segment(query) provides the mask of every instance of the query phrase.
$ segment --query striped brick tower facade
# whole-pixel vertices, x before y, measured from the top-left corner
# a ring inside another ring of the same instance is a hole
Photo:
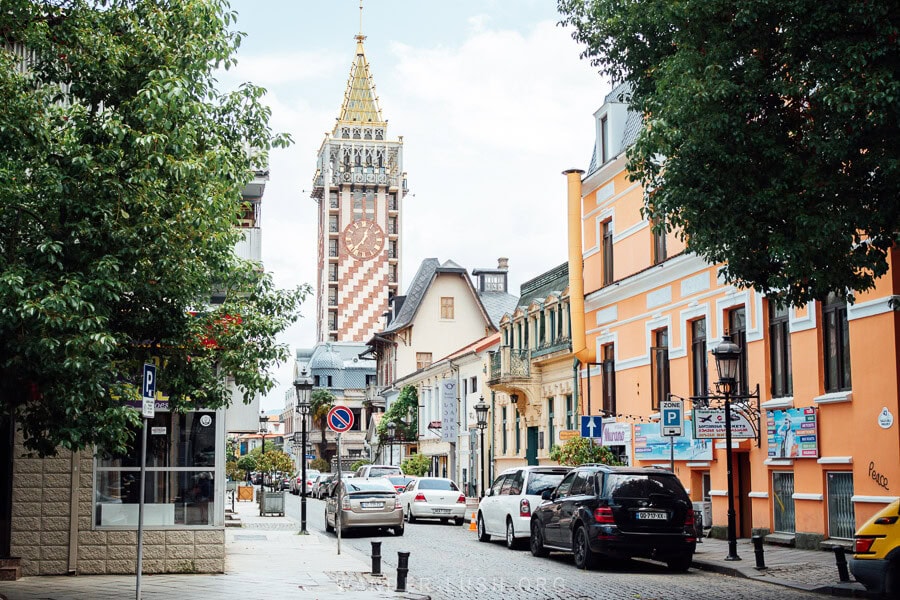
[[[381,315],[387,311],[389,298],[400,291],[401,209],[406,190],[406,176],[402,167],[402,138],[391,141],[387,139],[387,121],[383,119],[363,46],[364,36],[360,33],[356,38],[356,52],[339,116],[332,132],[327,134],[319,150],[312,196],[318,203],[317,275],[317,341],[365,342],[382,327]]]

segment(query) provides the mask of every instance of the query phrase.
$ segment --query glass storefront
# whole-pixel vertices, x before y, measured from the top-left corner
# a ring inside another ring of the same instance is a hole
[[[213,411],[182,413],[158,412],[148,423],[147,454],[144,501],[144,525],[152,527],[161,526],[209,526],[215,524],[219,501],[215,489],[217,442],[217,414]],[[99,527],[125,527],[132,528],[137,527],[140,483],[141,432],[139,428],[129,451],[121,456],[98,456],[95,461],[94,508],[94,526]]]

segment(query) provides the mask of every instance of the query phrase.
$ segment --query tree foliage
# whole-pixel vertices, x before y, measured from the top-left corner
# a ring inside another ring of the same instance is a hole
[[[317,470],[323,473],[327,473],[331,471],[331,466],[329,462],[322,458],[317,458],[312,460],[309,464],[309,468]]]
[[[431,467],[431,460],[427,456],[417,453],[411,455],[402,462],[401,467],[402,470],[405,475],[420,477],[425,475]]]
[[[631,84],[626,100],[644,117],[644,128],[628,155],[628,170],[645,188],[646,214],[685,237],[689,248],[713,263],[726,262],[722,273],[728,282],[762,291],[774,299],[800,305],[833,291],[842,296],[869,289],[887,272],[889,255],[900,230],[900,5],[895,2],[841,2],[837,0],[722,1],[620,0],[557,0],[563,23],[574,27],[573,37],[586,46],[583,55],[616,81]]]
[[[261,454],[257,458],[257,470],[267,473],[273,473],[277,471],[289,474],[293,473],[294,469],[294,464],[292,458],[287,454],[280,450],[271,450]]]
[[[417,389],[413,386],[409,385],[402,388],[396,399],[384,414],[377,426],[376,431],[379,437],[379,441],[382,446],[387,442],[387,424],[393,422],[396,426],[394,436],[395,441],[415,441],[418,437],[418,400]]]
[[[320,457],[326,461],[330,461],[331,455],[328,451],[328,445],[326,435],[328,429],[327,420],[327,415],[335,403],[336,398],[332,393],[325,389],[314,389],[311,394],[310,401],[310,416],[313,426],[319,430],[321,435],[320,439],[317,443]]]
[[[270,370],[289,356],[287,347],[277,343],[274,336],[298,318],[298,307],[310,287],[279,291],[257,264],[235,258],[243,186],[267,163],[268,150],[290,141],[268,129],[269,109],[261,103],[263,89],[247,84],[230,93],[216,89],[215,71],[232,66],[242,35],[229,30],[235,18],[224,0],[67,0],[63,2],[5,0],[0,17],[0,93],[0,329],[0,411],[13,415],[24,434],[26,448],[46,456],[60,447],[79,449],[94,445],[120,452],[124,450],[140,417],[125,401],[138,401],[141,363],[159,361],[158,386],[175,410],[226,406],[232,397],[223,376],[227,373],[248,400],[276,385]],[[224,304],[208,304],[213,289],[225,292]],[[25,62],[8,48],[27,48],[32,58]]]
[[[550,451],[550,458],[562,465],[575,466],[587,463],[595,463],[611,465],[621,465],[613,452],[606,446],[594,444],[589,438],[576,437],[568,440],[562,445],[554,445]]]

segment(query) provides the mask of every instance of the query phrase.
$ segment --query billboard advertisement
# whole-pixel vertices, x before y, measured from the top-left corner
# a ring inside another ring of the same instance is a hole
[[[814,407],[806,407],[780,410],[767,411],[767,423],[768,457],[773,458],[818,458],[817,415]]]
[[[712,461],[712,441],[705,439],[697,439],[692,436],[691,427],[684,428],[684,436],[662,437],[659,423],[642,423],[634,425],[634,459],[642,461],[669,461],[671,452],[670,443],[674,443],[674,460],[693,461]]]
[[[699,439],[725,439],[726,435],[725,422],[725,408],[706,409],[702,408],[696,408],[692,411],[694,431],[694,436]],[[731,406],[731,435],[733,439],[754,439],[758,436],[749,416],[737,406]]]

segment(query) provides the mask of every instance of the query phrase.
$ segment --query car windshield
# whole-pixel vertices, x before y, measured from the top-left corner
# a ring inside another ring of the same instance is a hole
[[[544,491],[554,489],[562,480],[567,472],[532,472],[529,478],[526,491],[526,495],[541,495]]]
[[[350,493],[364,491],[384,491],[395,492],[394,487],[387,480],[369,479],[354,479],[345,481],[346,488]]]
[[[681,499],[686,499],[686,493],[678,478],[672,475],[656,474],[629,474],[620,473],[616,474],[609,474],[605,479],[606,492],[615,500],[637,498],[648,498],[653,494],[660,494]]]
[[[458,487],[452,481],[436,479],[421,479],[417,488],[420,490],[426,489],[437,490],[441,490],[458,491]]]
[[[368,475],[371,477],[379,477],[385,475],[392,474],[396,474],[400,470],[396,467],[374,467],[370,469]]]
[[[390,476],[386,478],[394,485],[397,486],[397,485],[404,486],[414,479],[410,477],[400,476]]]
[[[307,478],[309,479],[313,479],[317,477],[320,473],[319,471],[315,470],[307,470]]]

